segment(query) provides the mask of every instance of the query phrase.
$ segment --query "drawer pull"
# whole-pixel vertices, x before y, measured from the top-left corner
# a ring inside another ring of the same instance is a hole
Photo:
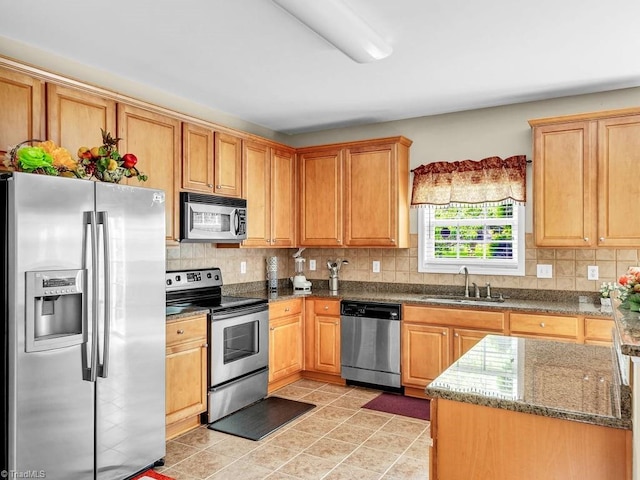
[[[178,331],[177,329],[177,334],[180,335],[185,333],[183,329],[179,329]]]
[[[270,331],[274,331],[275,329],[275,327],[270,327]]]
[[[290,310],[289,306],[288,308],[287,306],[284,310],[285,312],[289,312]]]
[[[540,325],[540,327],[544,328],[545,327],[545,323],[543,322],[541,322]]]
[[[324,308],[324,310],[328,310],[329,308],[329,306],[325,305]]]

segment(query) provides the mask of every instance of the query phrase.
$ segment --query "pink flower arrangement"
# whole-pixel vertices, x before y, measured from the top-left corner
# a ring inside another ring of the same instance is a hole
[[[635,303],[640,303],[640,267],[630,267],[627,272],[618,278],[618,283],[621,287],[618,295],[621,301],[629,300]]]

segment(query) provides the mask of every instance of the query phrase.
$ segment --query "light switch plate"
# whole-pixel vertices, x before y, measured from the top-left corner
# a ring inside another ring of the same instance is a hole
[[[552,278],[552,265],[542,264],[538,264],[537,267],[537,278]]]
[[[373,261],[372,264],[372,269],[373,273],[380,273],[380,261]]]
[[[311,271],[315,271],[316,269],[316,260],[314,259],[310,259],[309,262],[309,270]]]
[[[598,280],[599,278],[599,270],[598,266],[595,266],[591,265],[587,267],[587,276],[588,280]]]
[[[246,261],[241,261],[240,266],[240,273],[242,274],[246,274],[247,270],[247,266]]]

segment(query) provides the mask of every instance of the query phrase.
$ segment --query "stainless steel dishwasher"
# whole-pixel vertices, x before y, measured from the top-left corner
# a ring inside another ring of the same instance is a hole
[[[397,392],[402,392],[400,362],[400,340],[401,304],[354,301],[342,300],[341,305],[341,377],[347,380],[347,384],[360,384]]]

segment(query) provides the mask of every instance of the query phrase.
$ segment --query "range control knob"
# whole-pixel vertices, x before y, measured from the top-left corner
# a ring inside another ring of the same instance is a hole
[[[172,281],[171,279],[167,279],[166,282],[167,285],[170,286],[171,286],[173,282]]]

